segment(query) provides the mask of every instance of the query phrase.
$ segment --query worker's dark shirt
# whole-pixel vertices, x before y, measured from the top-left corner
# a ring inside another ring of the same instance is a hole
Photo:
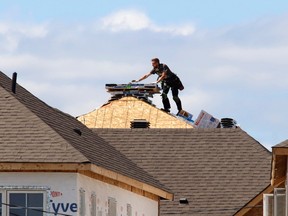
[[[150,73],[151,74],[156,74],[160,77],[164,71],[165,73],[166,71],[166,78],[163,80],[168,80],[172,79],[176,77],[176,74],[173,73],[166,64],[162,64],[161,62],[157,68],[153,68]]]

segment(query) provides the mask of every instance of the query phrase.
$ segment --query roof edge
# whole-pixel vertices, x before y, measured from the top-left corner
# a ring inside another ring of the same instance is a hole
[[[277,155],[287,155],[288,157],[288,147],[280,147],[274,146],[276,147],[272,147],[272,152]]]
[[[173,200],[174,195],[172,193],[140,181],[109,170],[90,163],[34,163],[32,162],[28,163],[2,162],[0,165],[0,172],[73,172],[83,174],[88,176],[117,186],[133,192],[147,197],[156,200],[155,196],[168,200]],[[118,183],[120,184],[115,184],[115,182]],[[98,177],[101,176],[101,178]]]
[[[245,133],[252,139],[256,142],[259,144],[257,145],[259,145],[269,153],[272,154],[272,152],[257,140],[249,134],[244,130],[241,128],[239,129],[243,130],[241,131]]]
[[[236,216],[242,216],[246,214],[248,212],[260,202],[263,200],[263,194],[270,194],[274,189],[274,187],[276,187],[280,185],[284,181],[278,183],[278,184],[273,186],[270,184],[262,191],[257,195],[253,198],[237,212],[233,215]]]
[[[288,145],[288,139],[285,140],[281,142],[282,143],[277,144],[274,146],[271,147],[273,148],[282,148],[280,147],[285,148],[286,147],[287,149]]]
[[[125,176],[121,174],[108,170],[93,164],[89,165],[91,166],[90,170],[94,173],[107,177],[116,181],[118,181],[129,185],[136,188],[150,193],[158,196],[164,199],[169,200],[173,200],[174,196],[173,193],[170,192],[156,187],[140,181],[138,180],[133,179],[130,177]]]

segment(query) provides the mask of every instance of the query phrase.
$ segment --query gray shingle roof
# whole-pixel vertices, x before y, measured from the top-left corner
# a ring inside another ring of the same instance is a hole
[[[197,215],[217,215],[222,216],[234,214],[269,185],[270,177],[270,169],[271,153],[240,128],[234,129],[222,129],[217,129],[93,129],[97,134],[105,139],[137,164],[163,183],[171,189],[174,193],[175,201],[171,202],[161,201],[161,216],[176,215],[196,216]],[[189,205],[179,205],[179,198],[188,198]]]
[[[285,147],[283,148],[288,147],[288,140],[286,140],[272,147],[274,148],[274,147],[278,148]]]
[[[0,71],[0,145],[1,149],[0,154],[0,162],[44,162],[57,163],[61,162],[72,163],[91,163],[101,167],[140,181],[161,189],[168,191],[163,185],[117,150],[103,139],[89,129],[75,118],[56,109],[49,106],[22,87],[17,84],[16,95],[11,90],[11,79]],[[77,129],[81,131],[81,136],[73,130]]]

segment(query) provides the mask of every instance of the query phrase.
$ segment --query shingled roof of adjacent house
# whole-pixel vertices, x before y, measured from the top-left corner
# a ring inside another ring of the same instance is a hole
[[[169,193],[169,191],[166,187],[137,165],[92,131],[73,117],[56,109],[49,106],[22,87],[17,84],[16,89],[16,94],[11,91],[11,79],[0,71],[0,144],[1,148],[0,155],[0,163],[70,163],[93,164],[97,166],[147,184]]]
[[[142,168],[173,190],[174,194],[174,202],[161,201],[160,206],[160,210],[161,216],[181,215],[188,216],[218,215],[224,216],[233,215],[246,205],[257,195],[269,185],[271,160],[271,153],[258,142],[240,128],[232,129],[225,129],[221,128],[213,129],[195,129],[93,129],[93,131],[106,140]],[[187,198],[189,204],[179,204],[180,198]]]
[[[286,148],[287,147],[288,149],[288,140],[286,140],[272,147],[275,148],[282,148],[282,147]]]

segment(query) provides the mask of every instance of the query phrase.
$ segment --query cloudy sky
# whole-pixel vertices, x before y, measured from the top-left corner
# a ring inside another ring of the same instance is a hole
[[[98,108],[108,100],[110,96],[105,90],[105,83],[126,83],[141,76],[151,70],[151,58],[158,57],[172,69],[183,81],[185,88],[180,94],[184,109],[192,113],[195,119],[202,109],[218,118],[230,117],[235,119],[246,132],[268,148],[283,141],[288,138],[288,84],[288,0],[232,0],[203,0],[157,0],[121,0],[117,1],[107,0],[48,0],[40,1],[24,0],[1,0],[0,9],[0,70],[11,77],[14,71],[18,72],[18,82],[48,104],[72,115],[77,116]],[[159,94],[153,100],[158,107],[162,107]],[[154,82],[156,77],[152,76],[144,82]],[[172,100],[172,111],[176,112],[175,104]]]

